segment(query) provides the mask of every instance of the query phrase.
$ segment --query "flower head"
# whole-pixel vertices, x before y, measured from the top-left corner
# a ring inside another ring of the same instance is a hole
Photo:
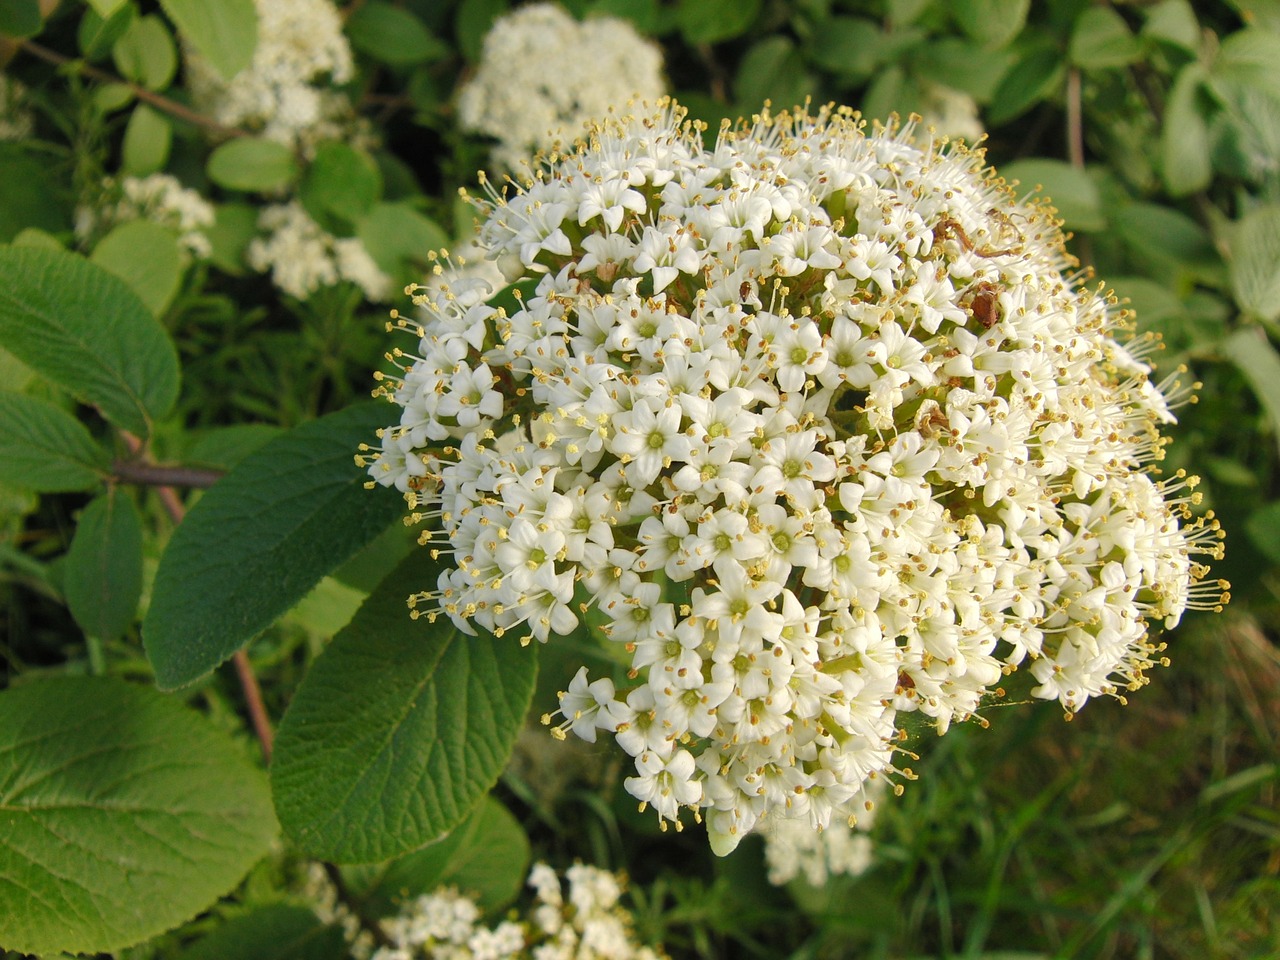
[[[425,321],[400,325],[419,339],[416,358],[383,388],[405,412],[367,464],[375,481],[402,489],[415,509],[437,511],[456,564],[418,598],[458,623],[544,639],[575,628],[587,608],[604,617],[603,636],[631,661],[631,689],[596,686],[583,672],[561,701],[564,725],[588,737],[611,731],[637,767],[625,787],[668,822],[689,808],[708,819],[713,848],[724,852],[759,823],[794,817],[822,829],[865,797],[867,779],[894,773],[900,713],[921,713],[940,731],[975,714],[1008,672],[1028,664],[1039,695],[1076,712],[1092,697],[1138,688],[1163,648],[1150,635],[1189,606],[1219,606],[1224,588],[1193,555],[1221,555],[1217,523],[1189,515],[1191,478],[1153,478],[1164,445],[1157,428],[1172,418],[1122,311],[1074,276],[1051,210],[1017,203],[976,152],[944,141],[915,143],[909,128],[872,128],[844,110],[760,116],[750,125],[723,128],[711,146],[673,103],[607,123],[511,195],[491,194],[481,235],[490,257],[533,285],[512,312],[432,287],[421,296]],[[621,218],[605,216],[600,197],[628,195]],[[485,406],[480,383],[503,395],[502,410]],[[560,508],[561,496],[594,508]]]

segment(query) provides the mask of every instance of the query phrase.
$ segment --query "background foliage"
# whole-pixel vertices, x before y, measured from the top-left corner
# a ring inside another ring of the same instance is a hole
[[[365,145],[329,140],[308,154],[193,111],[184,62],[189,45],[227,77],[249,63],[257,28],[252,0],[10,0],[0,5],[0,63],[23,86],[34,129],[0,144],[0,591],[4,690],[0,692],[0,946],[35,953],[115,951],[118,957],[344,957],[345,941],[310,909],[302,879],[308,859],[326,860],[346,900],[366,921],[391,913],[398,898],[450,881],[498,913],[515,898],[531,851],[560,865],[578,858],[630,873],[641,931],[681,957],[1273,957],[1280,954],[1280,819],[1276,812],[1280,718],[1280,502],[1276,474],[1280,389],[1280,3],[1056,0],[575,0],[573,14],[623,16],[664,48],[671,92],[711,125],[773,103],[838,100],[874,116],[930,110],[943,87],[976,103],[992,164],[1028,189],[1041,184],[1075,235],[1070,247],[1166,341],[1161,368],[1187,363],[1204,384],[1199,405],[1186,408],[1167,463],[1202,475],[1206,503],[1226,526],[1234,603],[1219,619],[1188,618],[1170,640],[1171,665],[1128,705],[1095,702],[1067,727],[1051,704],[989,710],[990,729],[970,725],[927,747],[905,796],[882,804],[870,873],[779,893],[766,885],[757,844],[715,861],[698,830],[661,836],[618,785],[614,756],[567,744],[547,768],[544,747],[511,746],[527,711],[544,712],[590,649],[589,637],[535,651],[406,619],[402,597],[428,577],[398,522],[399,498],[365,491],[349,456],[386,415],[361,403],[382,353],[385,312],[344,281],[301,300],[281,293],[244,261],[260,208],[289,191],[336,237],[357,237],[397,284],[422,277],[429,251],[469,232],[471,212],[455,196],[486,163],[488,145],[459,129],[453,102],[505,0],[356,0],[342,9],[358,68],[346,91],[373,132]],[[77,235],[77,208],[101,202],[103,178],[170,172],[216,205],[208,260],[190,257],[174,231],[143,219]],[[253,716],[281,723],[269,795],[262,769],[270,731]],[[128,835],[134,808],[149,810],[154,851]],[[68,836],[94,856],[65,861]],[[461,706],[480,695],[494,708],[482,715]]]

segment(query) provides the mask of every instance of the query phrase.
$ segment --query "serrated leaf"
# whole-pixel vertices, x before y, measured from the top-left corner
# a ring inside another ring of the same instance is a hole
[[[367,153],[337,141],[328,141],[320,145],[300,185],[299,198],[313,219],[324,227],[333,216],[352,224],[370,212],[382,189],[382,179],[376,163]]]
[[[148,15],[133,20],[127,29],[114,44],[112,50],[113,61],[122,76],[152,90],[160,90],[168,86],[177,69],[177,52],[175,43],[168,29],[158,16]]]
[[[241,137],[227,142],[216,148],[210,156],[206,166],[206,172],[210,179],[221,186],[240,191],[266,191],[285,186],[298,176],[298,165],[293,153],[283,144],[261,137]]]
[[[0,324],[0,344],[51,382],[86,403],[97,406],[107,420],[144,438],[150,431],[150,423],[170,413],[179,389],[178,359],[174,343],[137,295],[121,280],[103,268],[73,254],[54,250],[10,247],[0,249]]]
[[[183,38],[198,50],[224,79],[228,80],[251,63],[258,40],[258,20],[254,0],[161,0],[161,6],[177,27]]]
[[[141,521],[131,499],[116,486],[92,500],[81,514],[63,569],[63,592],[73,617],[86,635],[111,642],[124,634],[133,621],[141,594],[143,566]]]
[[[96,246],[91,255],[92,262],[109,270],[128,284],[155,316],[161,315],[177,292],[181,280],[182,260],[176,237],[172,231],[150,220],[138,220],[122,224],[112,229]]]
[[[58,492],[92,489],[102,482],[109,469],[109,458],[105,450],[95,442],[83,424],[70,414],[43,400],[6,391],[0,393],[0,482],[22,489],[40,492]]]
[[[1280,317],[1280,205],[1269,205],[1252,211],[1239,223],[1231,234],[1231,254],[1230,275],[1235,299],[1242,309],[1266,321],[1273,321]]]
[[[180,955],[179,960],[304,960],[348,960],[350,953],[342,930],[339,926],[322,923],[312,910],[294,905],[280,903],[262,907],[223,923]]]
[[[421,20],[409,11],[381,0],[370,0],[354,10],[346,25],[346,31],[353,47],[380,62],[395,66],[408,66],[441,59],[449,54],[449,46],[431,34]]]
[[[1020,194],[1041,184],[1042,195],[1049,198],[1063,220],[1066,228],[1071,230],[1094,231],[1104,229],[1106,225],[1100,194],[1096,185],[1086,172],[1060,160],[1039,158],[1013,162],[1003,168],[1001,174],[1009,181],[1017,180],[1022,185],[1017,189]]]
[[[762,0],[680,0],[675,19],[684,38],[690,44],[706,44],[715,43],[741,36],[746,33],[760,12]]]
[[[955,0],[949,6],[954,17],[966,34],[990,48],[1004,47],[1019,34],[1025,25],[1030,8],[1030,0]]]
[[[313,856],[339,863],[363,863],[386,860],[423,846],[461,823],[480,798],[492,788],[507,761],[530,703],[536,678],[536,644],[522,648],[514,636],[464,635],[443,617],[434,624],[410,618],[405,601],[410,594],[434,587],[438,569],[421,550],[411,555],[373,592],[351,621],[316,659],[294,696],[279,729],[272,769],[273,792],[281,825],[299,847]]]
[[[1113,68],[1128,65],[1141,55],[1141,47],[1121,15],[1111,7],[1091,6],[1080,15],[1073,28],[1068,50],[1068,56],[1072,63],[1086,70]]]
[[[1249,326],[1238,330],[1221,344],[1221,352],[1243,372],[1268,417],[1275,440],[1280,445],[1280,355],[1258,326]]]
[[[1203,68],[1196,62],[1185,66],[1178,74],[1168,97],[1161,136],[1160,152],[1163,178],[1170,193],[1176,196],[1182,196],[1196,191],[1208,185],[1212,177],[1209,134],[1207,122],[1199,101],[1199,95],[1205,76]]]
[[[443,838],[421,849],[373,870],[368,882],[360,886],[361,907],[371,915],[381,917],[396,913],[400,905],[440,887],[451,886],[472,897],[485,912],[491,914],[504,908],[518,896],[525,882],[531,858],[530,844],[524,830],[507,808],[490,796],[483,798],[467,819]]]
[[[172,126],[167,117],[145,104],[139,104],[134,110],[126,127],[122,147],[122,173],[129,176],[144,177],[162,170],[168,160],[172,139]]]
[[[300,426],[250,454],[204,495],[177,528],[161,560],[142,634],[161,689],[173,689],[191,683],[223,662],[293,606],[323,578],[387,528],[405,510],[401,496],[389,488],[363,489],[368,476],[352,462],[359,445],[373,440],[376,429],[385,425],[389,414],[382,404],[362,403]]]
[[[193,916],[231,888],[266,851],[276,832],[264,778],[236,743],[177,700],[110,678],[66,678],[24,684],[0,693],[0,810],[4,810],[4,840],[0,847],[0,944],[9,949],[31,953],[114,951],[160,933]]]

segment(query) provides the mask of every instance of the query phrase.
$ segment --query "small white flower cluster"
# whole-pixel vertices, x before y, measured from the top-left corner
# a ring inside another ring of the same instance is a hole
[[[977,142],[985,133],[974,98],[968,94],[941,84],[923,82],[922,87],[923,100],[920,111],[923,125],[935,130],[938,134],[952,138],[962,138],[972,144]]]
[[[590,741],[605,730],[635,759],[627,790],[678,826],[682,807],[707,816],[713,849],[728,851],[763,818],[796,818],[822,829],[863,798],[866,780],[894,770],[899,713],[920,712],[940,732],[973,715],[1006,675],[1028,662],[1037,695],[1075,712],[1091,697],[1137,688],[1163,648],[1148,636],[1152,624],[1175,625],[1186,606],[1218,607],[1226,587],[1191,556],[1222,553],[1217,522],[1188,519],[1194,478],[1152,479],[1165,444],[1158,429],[1175,418],[1140,355],[1152,342],[1129,339],[1128,314],[1074,276],[1051,210],[1019,204],[974,151],[944,141],[915,145],[908,129],[866,129],[843,109],[759,117],[747,127],[724,127],[711,145],[672,103],[645,115],[607,122],[510,196],[492,195],[481,239],[508,279],[537,281],[511,314],[491,304],[482,279],[426,290],[424,323],[398,322],[418,347],[391,355],[399,370],[380,390],[403,410],[365,463],[375,482],[399,488],[450,565],[412,604],[465,630],[567,635],[586,617],[630,661],[629,690],[581,671],[560,699],[563,727]]]
[[[270,272],[274,284],[284,292],[299,299],[305,299],[322,287],[346,280],[358,285],[371,301],[384,301],[390,296],[392,281],[377,265],[358,238],[338,238],[323,230],[307,213],[299,201],[266,206],[259,215],[258,228],[266,234],[251,241],[246,252],[246,260],[253,269],[260,272]]]
[[[16,141],[28,138],[32,133],[34,126],[34,118],[30,109],[26,102],[26,88],[19,82],[0,71],[0,141]]]
[[[809,886],[822,887],[832,875],[856,876],[865,872],[873,862],[873,844],[868,832],[874,824],[875,805],[868,800],[856,816],[845,819],[834,818],[825,830],[815,830],[804,820],[771,817],[756,828],[764,839],[764,854],[769,883],[782,886],[800,876]],[[876,788],[867,790],[868,794],[878,795],[883,792],[882,781],[876,781]]]
[[[332,86],[346,83],[354,76],[352,55],[337,7],[329,0],[254,0],[258,15],[258,42],[250,65],[227,81],[199,55],[189,49],[186,56],[187,77],[196,106],[225,126],[252,128],[268,138],[308,152],[323,139],[344,139],[356,124],[349,97]]]
[[[214,225],[216,218],[214,207],[195,190],[183,186],[177,178],[169,174],[157,173],[142,178],[124,177],[118,181],[108,178],[103,184],[101,203],[95,207],[83,206],[77,213],[76,233],[84,241],[119,224],[145,219],[175,231],[180,247],[197,259],[207,259],[213,251],[206,232]]]
[[[452,890],[435,891],[408,903],[399,916],[381,924],[392,945],[378,948],[371,960],[590,960],[661,960],[663,954],[635,942],[631,916],[621,904],[622,887],[615,874],[578,863],[566,871],[568,890],[567,900],[558,874],[546,864],[535,864],[528,880],[538,900],[527,918],[505,920],[491,928],[482,925],[480,908],[471,900]]]
[[[635,98],[658,99],[664,92],[661,50],[643,37],[626,21],[610,17],[594,17],[580,23],[554,3],[537,3],[524,6],[497,20],[484,40],[482,59],[474,77],[463,87],[458,100],[458,115],[462,127],[497,139],[491,158],[496,167],[512,172],[536,150],[550,147],[559,139],[576,137],[586,121],[600,118]]]

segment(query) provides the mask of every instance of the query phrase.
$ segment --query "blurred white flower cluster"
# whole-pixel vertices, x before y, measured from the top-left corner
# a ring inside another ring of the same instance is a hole
[[[227,127],[248,127],[271,139],[308,153],[323,139],[344,139],[355,127],[355,115],[348,96],[332,87],[348,82],[353,76],[352,55],[338,10],[330,0],[255,0],[258,16],[258,42],[250,65],[227,81],[197,53],[188,49],[186,56],[187,77],[196,107]]]
[[[19,82],[0,72],[0,141],[11,141],[22,140],[30,136],[34,127],[34,119],[26,100],[26,88]]]
[[[505,920],[492,927],[485,926],[477,903],[453,890],[436,891],[408,903],[398,917],[382,922],[383,929],[392,944],[377,949],[371,960],[590,960],[661,960],[663,954],[635,942],[631,915],[621,904],[622,887],[616,875],[581,863],[567,869],[568,893],[566,898],[560,877],[547,864],[535,864],[528,880],[538,900],[527,918]]]
[[[594,17],[580,23],[554,3],[534,3],[519,8],[496,21],[484,41],[482,59],[474,77],[463,87],[458,100],[458,115],[462,127],[497,139],[491,158],[497,169],[515,171],[535,150],[552,146],[559,138],[575,139],[586,121],[603,118],[611,108],[619,109],[635,98],[655,99],[664,93],[661,50],[642,36],[626,21],[610,17]]]
[[[875,804],[868,800],[846,819],[836,818],[823,830],[815,830],[806,820],[771,817],[756,828],[763,838],[767,878],[772,885],[783,885],[799,877],[810,886],[821,887],[834,875],[858,876],[869,869],[873,861],[873,844],[869,833],[875,821]],[[883,780],[877,780],[867,794],[878,798],[883,792]]]
[[[1032,692],[1076,712],[1091,697],[1136,689],[1163,654],[1150,629],[1175,624],[1187,606],[1218,607],[1225,589],[1193,555],[1222,553],[1217,522],[1189,519],[1194,478],[1156,476],[1172,414],[1124,311],[1075,273],[1050,210],[1018,204],[977,154],[950,143],[913,142],[909,129],[873,129],[845,110],[763,116],[705,142],[702,130],[670,104],[607,123],[511,195],[492,194],[481,239],[508,279],[529,278],[529,290],[510,314],[486,302],[492,288],[480,278],[425,290],[426,321],[398,320],[416,346],[391,354],[399,369],[382,390],[402,410],[366,463],[374,481],[405,491],[413,519],[431,523],[422,540],[450,560],[435,586],[410,599],[416,613],[541,641],[576,630],[586,612],[631,665],[626,690],[581,671],[561,698],[562,726],[591,741],[603,730],[635,759],[627,790],[678,826],[682,807],[707,818],[713,849],[727,852],[762,819],[795,818],[822,829],[866,797],[867,780],[897,771],[900,714],[921,713],[940,734],[998,696],[1005,676],[1025,664],[1038,684]]]
[[[83,243],[119,224],[146,219],[170,229],[177,235],[179,246],[197,259],[207,259],[211,253],[211,246],[206,231],[214,226],[216,218],[214,207],[197,191],[183,186],[177,178],[169,174],[157,173],[142,178],[124,177],[117,181],[109,178],[102,183],[102,197],[95,206],[83,206],[77,210],[76,234]]]
[[[390,296],[392,281],[377,265],[358,238],[338,238],[323,230],[307,213],[299,201],[266,206],[258,217],[258,227],[266,234],[251,241],[246,252],[247,263],[258,272],[270,272],[273,283],[284,292],[299,299],[305,299],[321,288],[342,281],[349,281],[359,286],[371,301],[385,300]]]

